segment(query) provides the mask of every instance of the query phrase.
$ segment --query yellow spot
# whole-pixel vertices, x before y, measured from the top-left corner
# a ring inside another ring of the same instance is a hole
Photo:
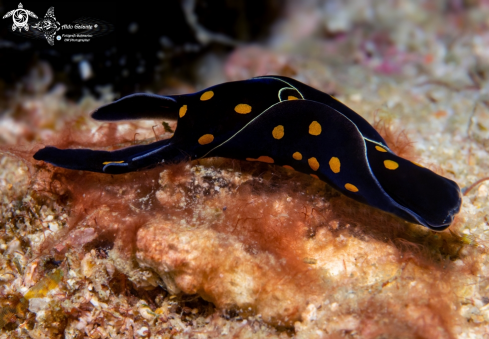
[[[109,161],[107,162],[103,162],[103,165],[106,165],[112,163],[122,163],[125,161]]]
[[[334,173],[338,173],[340,172],[340,168],[341,164],[339,159],[336,157],[332,157],[329,162],[330,167],[331,169]]]
[[[399,166],[400,165],[396,162],[391,160],[386,160],[385,159],[384,164],[387,169],[394,170],[398,168]]]
[[[345,188],[350,191],[353,192],[357,192],[359,191],[357,187],[349,183],[347,183],[346,185],[345,183]]]
[[[179,110],[179,115],[181,119],[184,115],[185,117],[185,115],[187,111],[187,105],[183,105]]]
[[[244,104],[239,104],[235,107],[235,111],[240,114],[247,114],[251,112],[252,108],[250,105]]]
[[[247,161],[256,161],[268,163],[274,163],[274,161],[271,157],[265,156],[261,156],[256,159],[250,158],[246,158]]]
[[[308,159],[308,163],[312,170],[317,171],[320,165],[315,157],[313,157]]]
[[[310,174],[310,176],[314,178],[319,180],[319,177],[318,176],[314,174]]]
[[[343,103],[335,97],[333,96],[330,97],[337,101],[341,103]]]
[[[314,136],[320,135],[322,130],[321,126],[317,121],[314,121],[310,124],[309,129],[309,133],[312,135],[316,135]]]
[[[302,154],[300,152],[296,152],[293,154],[293,158],[296,160],[302,160]]]
[[[377,150],[381,152],[387,152],[387,150],[382,147],[376,145],[375,148]]]
[[[286,100],[299,100],[297,97],[293,96],[288,96],[288,99]]]
[[[198,139],[198,143],[201,145],[205,145],[210,143],[214,140],[214,136],[211,134],[205,134]]]
[[[201,101],[205,101],[210,99],[214,96],[214,92],[212,91],[207,91],[201,95],[200,99]]]
[[[420,167],[424,168],[425,167],[420,164],[413,161],[411,161],[412,163]]]
[[[288,165],[284,165],[283,167],[287,169],[294,170],[294,168]]]
[[[275,139],[281,139],[284,135],[284,126],[282,125],[278,125],[273,129],[272,134]]]

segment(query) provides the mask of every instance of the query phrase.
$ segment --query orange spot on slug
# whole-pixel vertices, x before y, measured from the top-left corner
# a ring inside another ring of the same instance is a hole
[[[260,156],[260,157],[256,159],[250,158],[246,158],[247,161],[256,161],[268,163],[274,163],[274,161],[271,157],[265,156]]]

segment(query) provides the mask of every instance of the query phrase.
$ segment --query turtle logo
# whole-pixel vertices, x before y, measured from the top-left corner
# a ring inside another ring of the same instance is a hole
[[[48,43],[52,46],[54,45],[54,38],[56,33],[60,28],[60,23],[56,19],[54,15],[54,7],[50,7],[46,13],[45,17],[34,25],[32,27],[38,30],[43,33]]]
[[[38,18],[33,12],[23,9],[23,5],[19,2],[18,8],[7,13],[3,16],[3,20],[4,19],[11,16],[13,17],[13,22],[12,31],[15,31],[17,27],[18,28],[20,32],[23,27],[27,32],[29,30],[28,19],[29,15],[30,16],[37,19]]]

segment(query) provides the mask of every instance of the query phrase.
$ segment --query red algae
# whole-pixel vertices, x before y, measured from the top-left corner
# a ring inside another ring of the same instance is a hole
[[[307,333],[314,319],[325,319],[327,333],[354,331],[368,338],[384,333],[415,338],[425,331],[436,337],[453,338],[452,324],[460,323],[456,311],[449,306],[455,299],[449,283],[460,269],[450,264],[461,257],[461,250],[465,245],[463,239],[452,232],[435,233],[346,198],[322,182],[297,172],[269,165],[222,159],[205,159],[194,162],[170,165],[141,172],[115,176],[59,169],[48,165],[37,164],[32,188],[40,200],[49,199],[65,206],[69,209],[68,227],[47,238],[40,249],[43,255],[52,255],[60,261],[72,250],[89,251],[104,246],[109,249],[108,256],[117,270],[126,275],[137,288],[153,289],[162,283],[171,294],[197,294],[224,312],[234,312],[241,317],[255,317],[279,327],[294,327],[298,332]],[[396,135],[385,123],[381,129],[393,150],[409,155],[410,142],[404,134]],[[82,267],[88,278],[96,265],[94,259],[84,257]],[[433,285],[428,283],[434,274],[446,283]],[[435,331],[423,329],[423,323],[437,324]],[[390,325],[382,324],[386,317],[391,319]]]
[[[289,185],[276,178],[265,179],[248,176],[242,167],[240,172],[224,170],[231,163],[219,161],[222,165],[217,168],[198,166],[186,169],[187,173],[175,175],[171,169],[163,170],[160,182],[163,188],[156,194],[166,212],[163,220],[153,221],[138,232],[138,259],[141,264],[155,268],[165,281],[174,280],[173,292],[198,293],[221,308],[230,308],[246,314],[260,314],[264,320],[277,324],[287,325],[298,319],[307,302],[318,298],[322,284],[316,272],[312,271],[304,261],[310,225],[302,213],[304,204],[310,203],[310,197],[303,196],[288,189]],[[270,186],[274,187],[275,193],[270,193]],[[169,185],[170,178],[174,180],[173,185]],[[213,160],[201,161],[210,164]],[[310,179],[309,186],[315,186]],[[244,167],[248,164],[238,164]]]
[[[392,124],[380,119],[376,118],[372,125],[378,132],[386,142],[390,149],[399,156],[407,159],[412,161],[416,159],[415,151],[413,146],[414,142],[410,140],[409,136],[405,130],[398,127],[394,127]]]

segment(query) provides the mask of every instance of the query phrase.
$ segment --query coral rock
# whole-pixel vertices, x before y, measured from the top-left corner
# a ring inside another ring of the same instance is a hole
[[[292,278],[280,274],[282,263],[266,252],[255,254],[248,253],[235,237],[221,235],[213,230],[197,228],[190,230],[165,222],[156,222],[138,231],[137,240],[138,248],[137,257],[140,265],[153,268],[163,277],[168,288],[172,292],[182,291],[187,294],[198,294],[222,309],[234,309],[245,314],[260,314],[264,320],[275,322],[297,320],[307,305],[307,299],[314,298],[305,291],[301,291]]]

